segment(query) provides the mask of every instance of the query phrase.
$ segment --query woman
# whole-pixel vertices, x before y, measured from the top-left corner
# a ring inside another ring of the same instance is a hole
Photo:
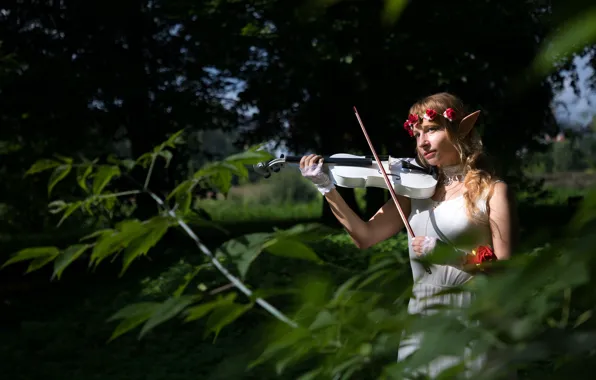
[[[438,93],[422,99],[413,105],[404,127],[416,142],[416,153],[422,165],[437,167],[439,174],[439,182],[431,199],[411,199],[398,195],[398,201],[416,237],[409,236],[409,255],[414,282],[413,291],[408,307],[410,313],[428,313],[423,309],[433,304],[447,304],[463,307],[469,305],[472,295],[468,292],[435,296],[439,292],[451,287],[458,286],[470,280],[474,276],[457,265],[431,265],[425,269],[415,258],[427,254],[441,244],[446,244],[458,251],[469,253],[478,246],[491,245],[498,260],[508,259],[511,255],[516,227],[516,216],[507,185],[496,177],[488,166],[479,136],[473,128],[480,111],[468,115],[461,100],[449,93]],[[392,198],[368,221],[364,221],[353,212],[336,190],[330,178],[322,169],[322,156],[308,155],[301,159],[300,166],[303,176],[311,180],[327,200],[333,213],[350,235],[357,246],[364,249],[393,236],[403,228],[404,224]],[[419,343],[419,337],[411,337],[402,342],[398,357],[402,359],[411,354]],[[428,366],[428,375],[434,376],[455,363],[443,357]]]

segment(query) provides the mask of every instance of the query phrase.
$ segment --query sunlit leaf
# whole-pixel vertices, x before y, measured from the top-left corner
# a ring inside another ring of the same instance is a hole
[[[144,225],[139,220],[127,220],[120,223],[116,226],[116,230],[106,231],[103,232],[95,243],[91,256],[91,264],[97,265],[105,258],[126,248],[131,241],[142,235],[145,231]]]
[[[255,233],[245,235],[228,241],[223,244],[217,249],[216,254],[223,254],[238,270],[242,279],[244,279],[252,263],[259,255],[262,251],[263,244],[270,238],[271,233]]]
[[[187,180],[178,185],[166,198],[168,200],[174,197],[176,202],[177,208],[177,212],[182,215],[186,215],[189,211],[192,204],[193,194],[194,187],[198,185],[198,183],[196,180]]]
[[[275,238],[266,243],[263,247],[268,253],[279,256],[291,258],[295,258],[313,261],[319,263],[323,262],[310,247],[299,241],[291,239],[281,239]]]
[[[248,367],[250,369],[261,364],[287,349],[298,345],[304,339],[309,339],[311,336],[311,330],[299,327],[294,329],[293,329],[268,344],[263,353],[255,360],[250,363]]]
[[[25,176],[38,173],[46,170],[55,168],[61,165],[62,164],[58,161],[50,159],[44,159],[36,161],[27,171],[26,170]]]
[[[128,244],[123,253],[123,265],[119,275],[122,276],[130,265],[134,259],[142,255],[146,255],[150,249],[158,243],[170,227],[172,221],[167,217],[154,217],[143,224],[144,231],[132,240]]]
[[[154,310],[151,316],[143,327],[139,335],[139,339],[146,335],[150,330],[174,317],[180,313],[192,303],[197,301],[197,296],[181,296],[179,297],[173,297],[167,300]]]
[[[153,314],[162,304],[155,302],[145,302],[143,303],[138,303],[126,306],[113,315],[108,320],[108,322],[118,320],[122,320],[120,324],[116,328],[109,339],[111,341],[123,334],[133,329],[149,319]]]
[[[251,165],[260,163],[272,159],[273,157],[271,154],[265,151],[254,151],[248,150],[243,152],[226,157],[225,161],[230,163],[235,162],[241,163],[245,165]]]
[[[195,225],[199,227],[213,228],[218,230],[223,233],[227,234],[231,233],[223,227],[218,223],[208,220],[207,220],[202,217],[196,212],[194,210],[190,210],[190,212],[185,215],[184,219],[187,223]]]
[[[183,144],[185,141],[183,137],[184,129],[182,129],[172,134],[163,144],[165,146],[172,147],[170,148],[175,148],[176,145]]]
[[[555,34],[548,37],[543,44],[540,51],[535,58],[532,67],[538,75],[547,75],[557,69],[556,63],[564,59],[569,58],[572,54],[580,52],[583,49],[596,42],[596,6],[589,9],[583,10],[574,17],[561,26]]]
[[[118,166],[101,166],[98,170],[94,177],[93,185],[92,186],[92,190],[94,194],[100,194],[108,183],[115,177],[120,176],[121,172]]]
[[[67,206],[60,220],[57,225],[58,227],[61,226],[64,221],[74,212],[80,207],[81,207],[82,203],[81,201],[76,201],[78,202],[71,203]]]
[[[37,247],[27,248],[19,251],[3,264],[2,268],[15,263],[24,261],[40,259],[44,260],[49,257],[53,259],[60,254],[58,247],[48,246],[46,247]]]
[[[295,225],[290,228],[284,230],[280,230],[276,231],[276,236],[280,238],[292,238],[298,240],[302,242],[309,242],[318,241],[331,235],[336,232],[331,228],[319,223],[309,223],[305,224],[299,224]]]
[[[50,263],[54,260],[56,256],[45,256],[47,257],[42,257],[32,260],[25,273],[27,274],[37,270],[45,266]]]
[[[51,279],[56,278],[60,279],[63,272],[68,266],[82,255],[90,246],[87,244],[77,244],[69,247],[59,254],[54,263],[54,271]]]
[[[68,205],[65,201],[61,200],[56,200],[48,204],[48,211],[53,214],[59,213],[60,212],[65,209]]]
[[[82,189],[87,192],[88,192],[87,181],[87,179],[92,172],[93,168],[93,164],[84,164],[80,166],[78,166],[76,172],[77,182]]]
[[[216,308],[223,305],[232,304],[237,296],[237,293],[229,293],[224,296],[218,295],[217,299],[212,301],[201,304],[197,306],[194,306],[186,310],[185,315],[185,322],[193,321],[202,318],[208,314]]]
[[[173,153],[167,150],[163,150],[159,152],[158,155],[159,156],[165,159],[166,163],[165,162],[165,167],[168,167],[173,157]]]
[[[71,170],[71,165],[61,165],[57,167],[56,167],[52,173],[48,182],[48,197],[51,193],[51,192],[55,186],[69,174]]]
[[[592,310],[588,310],[588,311],[583,312],[576,320],[573,327],[576,328],[587,321],[591,318],[593,313]]]
[[[337,323],[338,321],[336,317],[329,311],[324,309],[319,312],[314,320],[309,327],[310,330],[315,330],[331,326]]]
[[[126,169],[130,171],[131,170],[133,169],[136,164],[137,163],[133,160],[129,159],[124,159],[119,162],[120,166],[121,165]]]
[[[180,297],[194,278],[196,277],[201,270],[211,267],[213,265],[210,263],[204,263],[206,264],[199,265],[194,268],[192,272],[185,275],[184,279],[184,283],[181,284],[174,293],[173,296],[176,297]]]
[[[382,17],[383,23],[387,25],[395,23],[409,2],[406,0],[384,0],[385,2],[384,8],[382,12]]]
[[[216,308],[213,311],[206,321],[206,334],[213,333],[215,341],[221,330],[226,326],[233,322],[245,313],[252,308],[252,304],[242,304],[231,303],[220,305]]]

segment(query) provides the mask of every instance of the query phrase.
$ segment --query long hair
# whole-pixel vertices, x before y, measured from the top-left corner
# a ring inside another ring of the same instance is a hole
[[[471,220],[482,224],[487,223],[487,218],[483,217],[478,208],[478,201],[486,195],[486,205],[488,210],[488,203],[493,191],[493,185],[497,178],[492,164],[488,156],[484,151],[481,138],[474,127],[467,135],[461,136],[458,132],[458,128],[462,119],[471,112],[458,97],[448,93],[437,93],[422,99],[411,106],[409,113],[422,117],[427,109],[433,109],[440,115],[448,108],[455,110],[455,116],[452,122],[441,116],[433,120],[445,127],[448,138],[458,152],[460,160],[464,168],[464,185],[466,189],[464,193],[467,214]],[[417,157],[424,166],[430,166],[417,149]]]

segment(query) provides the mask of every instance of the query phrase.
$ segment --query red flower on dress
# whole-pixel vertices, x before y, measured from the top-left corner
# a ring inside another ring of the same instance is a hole
[[[465,256],[464,261],[464,266],[475,266],[477,267],[484,262],[497,261],[498,259],[493,250],[490,246],[486,245],[487,246],[480,246],[475,249],[470,253]]]

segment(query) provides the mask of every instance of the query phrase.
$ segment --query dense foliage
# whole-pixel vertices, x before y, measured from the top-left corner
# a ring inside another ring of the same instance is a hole
[[[269,154],[255,147],[243,153],[204,166],[190,178],[180,184],[163,200],[149,190],[151,169],[165,157],[166,165],[174,147],[182,141],[179,133],[133,162],[117,161],[107,165],[96,163],[80,164],[69,158],[37,161],[29,171],[30,175],[51,169],[48,185],[49,192],[75,168],[77,181],[88,195],[84,199],[68,202],[54,199],[49,207],[63,219],[77,212],[109,212],[118,206],[118,195],[149,194],[160,206],[161,212],[147,220],[125,219],[101,229],[67,247],[30,247],[15,254],[4,266],[28,261],[27,273],[52,263],[57,279],[74,260],[86,259],[93,269],[105,260],[120,256],[122,261],[121,276],[139,256],[148,254],[170,228],[181,228],[205,255],[205,260],[186,274],[185,281],[170,294],[159,300],[130,304],[111,316],[110,321],[119,321],[110,340],[139,327],[139,338],[175,316],[186,322],[204,319],[205,336],[217,337],[224,328],[255,308],[264,309],[274,318],[262,353],[250,366],[273,361],[279,374],[286,370],[303,371],[304,378],[355,377],[393,378],[408,374],[437,355],[453,355],[462,361],[449,371],[451,376],[464,373],[463,364],[486,351],[491,359],[481,372],[484,379],[515,369],[524,369],[540,361],[548,361],[557,365],[557,371],[570,371],[577,362],[592,355],[595,343],[591,317],[594,297],[587,289],[595,266],[590,252],[593,236],[596,196],[589,194],[567,228],[563,238],[518,254],[512,261],[496,263],[503,269],[488,277],[480,275],[462,288],[472,288],[478,296],[470,309],[447,310],[439,309],[424,317],[408,315],[404,306],[409,296],[410,278],[403,239],[394,249],[371,256],[367,265],[360,268],[336,263],[316,253],[310,243],[327,239],[329,230],[317,225],[300,225],[267,233],[250,233],[226,241],[213,252],[201,243],[201,225],[210,223],[194,213],[189,199],[193,186],[215,186],[226,193],[233,175],[246,176],[248,166],[267,159]],[[313,267],[328,266],[325,271],[314,271],[305,277],[278,279],[278,283],[267,287],[251,278],[251,271],[258,269],[262,253],[283,257],[291,262],[297,259],[312,262]],[[403,331],[427,333],[423,347],[408,361],[395,363],[395,354]],[[110,185],[116,176],[126,175],[136,164],[148,169],[147,181],[138,189],[117,189]],[[217,289],[187,286],[216,268],[229,283]],[[437,252],[429,260],[445,263],[447,252]],[[196,235],[185,221],[190,219],[198,226]],[[272,306],[270,299],[281,303],[279,307]]]

